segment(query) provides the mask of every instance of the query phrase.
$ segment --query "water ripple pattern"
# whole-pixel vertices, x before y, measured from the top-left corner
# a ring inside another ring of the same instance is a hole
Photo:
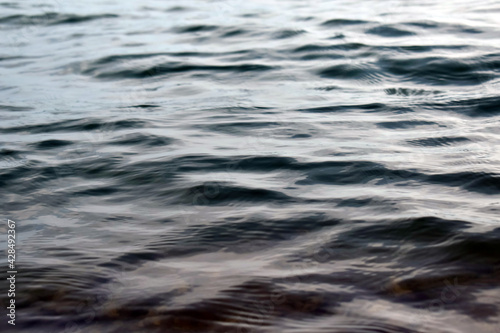
[[[8,325],[4,314],[0,324],[1,332],[110,332],[288,333],[375,332],[500,333],[500,93],[500,3],[490,0],[293,1],[191,0],[181,1],[84,1],[37,0],[0,3],[0,175],[2,218],[17,221],[18,272],[16,298],[16,327]],[[7,307],[7,280],[2,279],[0,297],[2,308]],[[6,236],[7,226],[2,222],[0,230]]]

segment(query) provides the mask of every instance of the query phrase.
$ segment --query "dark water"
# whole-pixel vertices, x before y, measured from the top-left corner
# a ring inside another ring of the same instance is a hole
[[[2,234],[7,235],[6,218],[17,221],[16,327],[9,325],[4,314],[0,324],[2,332],[294,332],[500,332],[500,155],[498,151],[500,116],[500,2],[487,0],[447,1],[99,1],[71,2],[39,1],[0,2],[0,169]],[[0,297],[4,310],[7,303],[7,282],[2,278]],[[2,235],[2,251],[8,247]]]

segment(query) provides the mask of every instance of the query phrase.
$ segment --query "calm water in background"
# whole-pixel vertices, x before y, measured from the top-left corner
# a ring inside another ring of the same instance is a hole
[[[500,155],[498,151],[500,116],[500,3],[486,0],[448,1],[87,1],[80,3],[45,1],[0,2],[0,174],[2,218],[17,221],[17,318],[15,330],[1,316],[1,332],[236,332],[500,332]],[[8,286],[2,278],[0,297],[4,309]],[[6,222],[0,228],[7,235]]]

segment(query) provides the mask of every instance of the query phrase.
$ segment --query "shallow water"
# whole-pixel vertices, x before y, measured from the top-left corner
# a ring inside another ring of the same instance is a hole
[[[17,221],[17,260],[16,327],[0,321],[1,332],[294,332],[500,332],[500,155],[498,151],[500,116],[500,3],[488,0],[424,1],[88,1],[81,3],[38,1],[0,3],[0,177],[3,218]],[[8,303],[6,292],[0,291],[2,307]],[[5,236],[8,228],[3,222],[0,229]]]

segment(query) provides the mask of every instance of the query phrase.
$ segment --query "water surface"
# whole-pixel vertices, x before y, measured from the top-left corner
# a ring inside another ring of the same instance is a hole
[[[0,2],[0,178],[3,218],[17,221],[17,318],[15,330],[2,319],[2,332],[273,332],[296,333],[357,332],[500,332],[500,199],[500,156],[498,152],[500,116],[500,3],[488,0],[424,1],[83,1]],[[2,290],[2,307],[8,301]]]

